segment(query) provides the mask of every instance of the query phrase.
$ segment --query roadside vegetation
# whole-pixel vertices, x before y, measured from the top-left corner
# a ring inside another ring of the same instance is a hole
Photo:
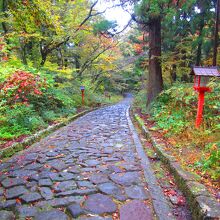
[[[160,141],[166,145],[166,151],[178,159],[178,160],[185,169],[196,174],[201,177],[201,182],[205,183],[215,196],[220,186],[219,184],[220,178],[220,111],[220,88],[218,82],[212,82],[208,85],[212,88],[212,93],[207,93],[205,97],[205,103],[203,123],[199,129],[195,128],[195,122],[197,110],[197,94],[193,89],[193,84],[183,84],[177,83],[171,87],[163,91],[153,103],[149,113],[146,108],[146,105],[143,104],[143,100],[146,96],[144,91],[137,93],[134,106],[138,115],[142,118],[143,122]]]
[[[22,141],[25,137],[45,128],[85,109],[119,101],[121,98],[121,92],[127,85],[118,69],[117,60],[122,58],[118,39],[109,33],[116,26],[115,22],[107,21],[102,13],[97,13],[95,7],[98,2],[82,1],[52,1],[48,0],[44,1],[22,1],[0,0],[0,116],[0,148],[4,148],[16,142]],[[85,101],[83,106],[82,103],[80,86],[85,86]]]
[[[68,79],[68,70],[54,71],[47,68],[38,69],[19,64],[19,60],[14,59],[13,61],[9,61],[0,67],[1,77],[1,91],[0,96],[1,100],[0,105],[0,142],[1,148],[6,147],[16,141],[20,141],[28,135],[35,133],[39,130],[47,127],[52,124],[57,123],[70,116],[88,108],[95,107],[120,100],[120,96],[115,95],[105,96],[103,92],[93,92],[93,86],[87,81],[81,81],[75,80],[73,85]],[[85,103],[82,105],[80,86],[83,82],[86,88],[85,93]]]
[[[154,1],[155,4],[149,4],[149,1],[143,1],[136,9],[139,20],[143,21],[150,30],[143,29],[139,36],[133,32],[132,39],[133,47],[136,54],[140,54],[146,51],[150,52],[149,59],[145,58],[136,63],[134,69],[142,69],[148,72],[146,76],[142,75],[142,79],[139,83],[139,89],[136,93],[134,106],[134,110],[139,114],[145,124],[166,146],[166,150],[178,159],[184,168],[193,172],[199,176],[202,182],[206,184],[219,200],[220,166],[220,94],[219,79],[213,77],[207,87],[212,88],[212,92],[205,94],[204,118],[202,124],[199,129],[195,129],[195,122],[197,110],[198,98],[198,93],[193,90],[193,78],[190,74],[193,66],[218,66],[220,62],[218,42],[219,42],[219,17],[217,12],[220,6],[218,1],[213,1],[191,0],[189,1],[173,1],[175,8],[170,1]],[[156,28],[156,24],[146,23],[153,17],[158,20],[157,36],[154,35],[151,29]]]

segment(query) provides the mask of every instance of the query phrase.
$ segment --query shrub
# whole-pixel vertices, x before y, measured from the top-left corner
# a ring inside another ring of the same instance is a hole
[[[178,84],[166,90],[160,94],[152,106],[151,113],[153,117],[157,121],[160,128],[167,130],[171,133],[179,133],[184,130],[189,126],[194,127],[194,125],[197,109],[197,93],[194,92],[191,86],[187,85],[178,85]],[[220,104],[219,100],[219,96],[220,86],[216,83],[212,83],[209,85],[215,87],[212,93],[206,93],[206,103],[204,109],[204,120],[203,127],[200,127],[205,130],[209,129],[217,131],[220,119],[219,114]]]
[[[147,101],[146,96],[146,91],[144,90],[142,90],[138,92],[135,96],[134,106],[142,110],[142,112],[146,112],[146,99]]]
[[[17,104],[12,107],[8,108],[8,109],[6,113],[7,123],[9,126],[14,127],[18,126],[24,129],[24,130],[33,131],[41,127],[45,127],[45,124],[43,120],[34,110],[32,105],[28,106],[26,106],[22,104]]]
[[[23,71],[17,71],[7,79],[1,86],[2,96],[6,99],[8,104],[14,104],[20,102],[25,104],[29,102],[29,98],[33,96],[38,96],[42,95],[42,91],[46,88],[46,81],[41,79],[39,75],[35,76],[34,74]]]
[[[44,121],[48,122],[52,122],[53,121],[57,118],[57,114],[53,111],[51,110],[46,111],[42,112],[42,115],[41,115]]]

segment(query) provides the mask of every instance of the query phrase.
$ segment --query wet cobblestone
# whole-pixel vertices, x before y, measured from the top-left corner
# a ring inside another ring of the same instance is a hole
[[[153,216],[150,197],[149,197],[139,158],[138,158],[126,116],[126,112],[130,104],[130,100],[127,99],[122,102],[114,106],[106,107],[90,113],[80,118],[55,132],[36,144],[28,150],[17,156],[15,156],[0,166],[0,170],[3,174],[0,180],[2,186],[0,190],[2,197],[1,207],[5,207],[9,202],[11,211],[18,210],[13,213],[17,215],[16,219],[25,217],[42,220],[51,219],[65,219],[79,217],[79,219],[87,219],[91,220],[98,219],[112,219],[113,215],[122,213],[122,219],[126,219],[125,214],[127,207],[132,213],[138,206],[141,211],[136,220],[145,220],[147,215],[149,219]],[[0,215],[5,216],[9,219],[13,216],[12,212],[2,212],[1,210]],[[131,203],[137,199],[141,202]],[[65,208],[61,210],[57,210],[61,207]]]

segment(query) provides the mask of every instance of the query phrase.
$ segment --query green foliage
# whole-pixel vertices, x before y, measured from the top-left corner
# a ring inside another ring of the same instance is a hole
[[[15,127],[18,125],[24,129],[28,131],[33,131],[37,129],[45,127],[46,124],[44,122],[41,117],[39,117],[36,113],[33,108],[33,106],[27,106],[20,104],[16,104],[18,105],[14,105],[12,109],[8,109],[6,113],[7,121],[9,125],[10,126]]]
[[[219,125],[220,119],[219,114],[220,96],[219,98],[220,87],[217,82],[212,82],[208,85],[213,88],[213,92],[209,93],[206,93],[206,102],[204,108],[204,120],[203,124],[199,130],[195,129],[193,130],[197,111],[197,93],[193,91],[192,84],[176,84],[172,87],[162,92],[152,105],[151,112],[152,118],[157,121],[157,126],[165,131],[167,136],[171,136],[183,132],[188,131],[186,132],[192,131],[197,137],[197,139],[201,138],[201,142],[204,141],[204,138],[211,135],[215,135],[216,138],[219,138],[219,133],[220,129]],[[135,101],[135,105],[140,108],[144,113],[146,110],[145,103],[143,100],[145,97],[145,92],[141,90],[136,97]],[[194,144],[200,143],[203,147],[205,144],[204,142],[203,144],[198,141]]]
[[[117,26],[117,25],[116,21],[114,21],[102,20],[102,21],[95,23],[93,27],[93,30],[95,34],[101,33],[105,33],[105,32],[113,30],[114,32],[114,30]]]
[[[57,115],[54,111],[50,110],[42,112],[42,115],[41,115],[44,120],[44,121],[48,122],[52,122],[56,120],[57,116]]]
[[[4,144],[5,142],[19,138],[25,135],[29,135],[43,128],[45,128],[50,124],[61,121],[62,119],[70,116],[76,113],[76,109],[82,106],[81,99],[81,93],[79,87],[82,83],[76,80],[72,83],[69,82],[69,70],[65,71],[56,71],[55,68],[49,68],[49,70],[45,67],[41,69],[34,68],[25,66],[16,59],[13,61],[11,58],[8,63],[4,63],[0,68],[0,72],[2,73],[0,81],[1,87],[6,89],[1,91],[0,114],[0,144]],[[102,94],[93,92],[90,80],[85,81],[86,90],[85,99],[85,107],[90,106],[97,106],[95,104],[117,102],[119,99],[113,95],[113,98],[110,100]],[[17,97],[17,93],[22,96],[17,99],[11,97]],[[23,101],[23,96],[24,96],[28,99]],[[37,94],[35,93],[37,88]]]
[[[185,130],[189,127],[193,126],[195,120],[197,108],[197,94],[193,91],[192,86],[187,84],[183,85],[181,84],[177,84],[169,89],[165,90],[157,99],[152,106],[151,113],[153,117],[157,122],[158,126],[168,132],[167,134],[170,135],[181,132]],[[204,110],[204,123],[202,129],[207,132],[217,132],[220,119],[219,116],[219,94],[220,88],[218,83],[213,82],[209,84],[213,89],[213,93],[206,93],[206,102]]]
[[[220,176],[220,126],[219,128],[220,120],[220,86],[218,82],[213,81],[208,84],[212,89],[212,93],[206,93],[205,100],[203,125],[198,129],[195,128],[195,122],[197,111],[198,94],[193,89],[193,84],[181,84],[179,83],[164,91],[160,94],[153,104],[150,111],[153,120],[156,121],[156,127],[153,128],[162,130],[164,135],[169,138],[170,141],[174,143],[173,147],[179,149],[188,147],[197,149],[199,153],[194,167],[200,170],[203,174],[207,173],[214,180],[219,180]],[[135,103],[137,107],[141,108],[143,113],[145,111],[145,107],[143,103],[144,94],[143,91],[138,93]]]
[[[205,146],[205,152],[209,154],[208,158],[207,156],[204,156],[200,161],[195,163],[195,166],[201,168],[203,172],[207,172],[211,174],[211,177],[215,180],[216,180],[220,179],[220,142],[215,142],[217,143],[210,143]]]
[[[151,111],[152,115],[157,121],[158,126],[163,129],[173,134],[174,133],[178,133],[182,131],[189,126],[189,122],[187,120],[187,115],[184,114],[185,111],[191,111],[191,105],[194,100],[194,97],[192,93],[188,96],[187,95],[190,90],[181,86],[176,86],[164,91],[158,98],[153,105]]]
[[[144,90],[140,90],[135,96],[135,98],[133,106],[136,108],[142,109],[141,110],[142,112],[146,112],[147,111],[146,108],[146,91]]]

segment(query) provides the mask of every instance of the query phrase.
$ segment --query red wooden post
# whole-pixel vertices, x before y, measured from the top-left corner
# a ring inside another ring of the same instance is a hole
[[[198,100],[198,106],[197,113],[196,124],[196,128],[197,128],[201,125],[203,117],[203,113],[204,101],[205,93],[204,91],[200,91],[199,93]]]
[[[82,105],[84,105],[84,96],[85,86],[80,86],[81,93],[82,97]]]
[[[81,90],[82,96],[82,105],[84,105],[84,90]]]
[[[220,77],[220,75],[217,67],[193,67],[191,74],[192,75],[194,75],[194,90],[198,92],[199,93],[198,100],[198,105],[196,121],[195,125],[197,129],[201,125],[203,118],[203,112],[204,102],[205,92],[211,92],[211,88],[208,87],[208,82],[210,77]]]

